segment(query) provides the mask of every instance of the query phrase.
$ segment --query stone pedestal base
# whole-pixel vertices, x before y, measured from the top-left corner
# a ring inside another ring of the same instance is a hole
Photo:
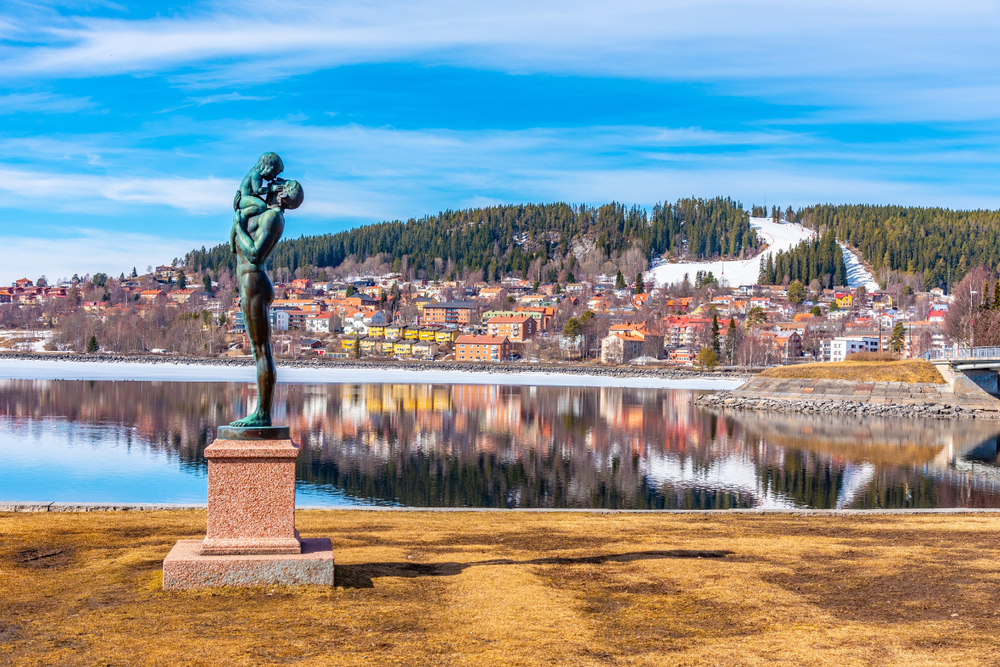
[[[220,427],[219,436],[204,452],[208,463],[208,498],[207,533],[204,540],[182,540],[175,545],[164,562],[163,589],[170,590],[226,586],[298,585],[307,584],[333,585],[333,553],[330,539],[301,539],[295,527],[295,460],[299,451],[289,438],[288,427],[240,428]]]
[[[299,554],[300,547],[295,527],[295,460],[299,452],[291,440],[231,440],[217,439],[204,451],[208,464],[208,509],[207,534],[202,546],[201,555],[286,554]]]
[[[332,586],[334,582],[334,561],[331,540],[327,538],[307,538],[301,540],[301,552],[293,555],[257,554],[201,556],[202,540],[182,540],[177,542],[163,563],[163,590],[179,590],[226,586],[243,587],[253,587],[275,585],[319,585]]]

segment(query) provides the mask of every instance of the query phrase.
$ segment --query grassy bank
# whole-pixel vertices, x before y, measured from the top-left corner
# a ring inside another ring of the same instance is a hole
[[[916,359],[893,361],[849,361],[825,363],[813,363],[772,368],[760,373],[761,377],[807,379],[822,379],[873,382],[927,383],[944,384],[945,380],[937,369],[928,361]]]
[[[977,665],[996,664],[999,618],[995,603],[1000,589],[996,515],[851,516],[633,515],[481,513],[301,512],[297,523],[303,536],[332,536],[337,559],[336,588],[228,590],[165,593],[160,589],[162,560],[176,539],[198,537],[205,531],[204,511],[148,513],[0,514],[0,665],[540,665],[773,665]]]

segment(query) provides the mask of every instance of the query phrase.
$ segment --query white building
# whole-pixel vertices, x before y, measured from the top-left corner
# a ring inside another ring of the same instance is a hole
[[[311,333],[332,333],[335,328],[332,323],[335,316],[333,313],[325,312],[308,315],[305,321],[305,330]]]
[[[270,327],[272,331],[288,331],[289,327],[289,316],[286,311],[280,310],[269,309],[268,314]],[[233,333],[245,333],[245,324],[242,311],[236,311],[232,314],[230,331]]]
[[[848,355],[858,352],[877,352],[879,349],[879,342],[877,337],[859,336],[844,336],[835,338],[830,342],[829,353],[829,361],[834,362],[844,361]]]

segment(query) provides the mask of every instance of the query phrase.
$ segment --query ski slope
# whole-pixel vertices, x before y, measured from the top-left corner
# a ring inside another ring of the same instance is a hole
[[[682,282],[685,274],[689,275],[689,279],[693,284],[697,271],[711,271],[720,283],[733,287],[757,284],[761,262],[766,260],[768,256],[779,251],[786,251],[803,241],[813,238],[816,233],[796,223],[775,223],[767,218],[750,218],[750,224],[757,232],[758,236],[767,244],[767,248],[753,258],[743,260],[656,264],[647,274],[646,281],[653,280],[657,286]]]
[[[852,290],[863,285],[868,293],[878,290],[879,286],[874,277],[865,267],[858,256],[847,248],[843,243],[839,243],[842,250],[847,276],[848,285]]]

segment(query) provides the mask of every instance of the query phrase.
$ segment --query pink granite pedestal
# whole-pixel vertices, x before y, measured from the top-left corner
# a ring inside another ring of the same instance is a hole
[[[256,587],[272,585],[319,585],[332,586],[334,582],[334,560],[330,538],[307,538],[301,540],[301,552],[294,555],[281,554],[205,556],[201,554],[203,540],[179,540],[168,555],[163,564],[163,590],[178,590],[225,586],[240,587]]]
[[[262,586],[274,584],[333,584],[333,557],[330,539],[300,540],[295,527],[295,460],[300,450],[289,440],[237,440],[217,439],[204,451],[208,462],[208,513],[206,538],[202,540],[183,540],[177,543],[164,562],[164,589],[198,588],[212,586]]]

